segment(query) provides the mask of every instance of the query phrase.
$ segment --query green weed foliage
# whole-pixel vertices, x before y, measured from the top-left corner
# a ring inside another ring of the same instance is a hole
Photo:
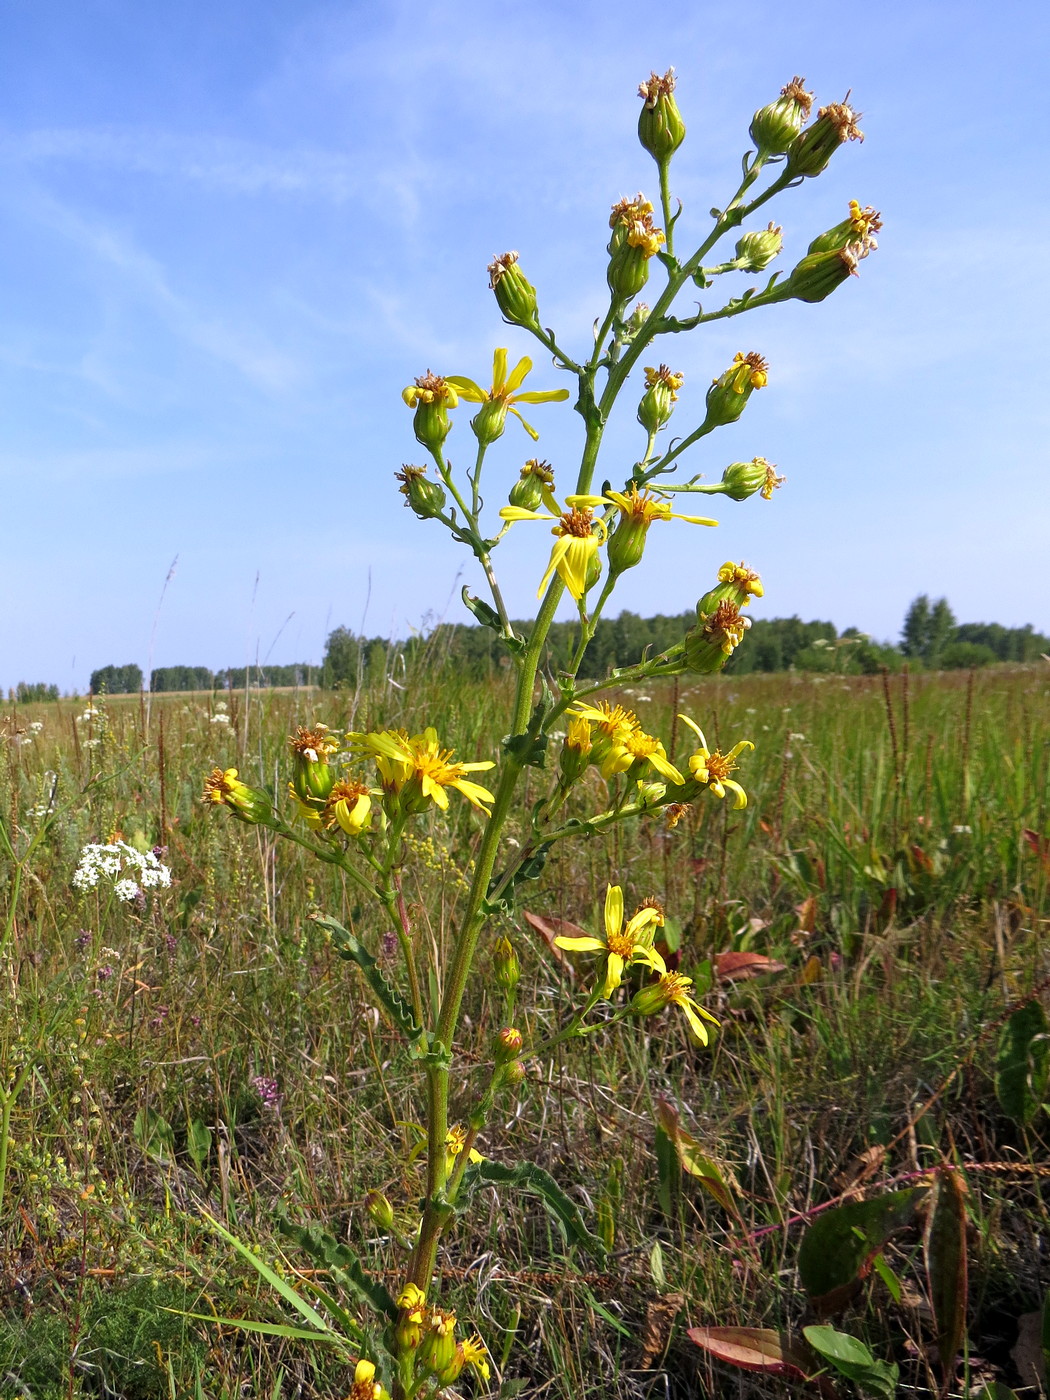
[[[1047,1128],[1042,1013],[1016,1011],[1046,1003],[1050,804],[1050,666],[991,671],[857,676],[788,673],[660,682],[614,695],[681,753],[691,746],[676,714],[695,715],[714,744],[750,737],[757,747],[741,764],[749,806],[701,800],[670,830],[663,813],[577,844],[518,890],[518,909],[489,919],[460,1037],[468,1070],[482,1074],[499,1014],[488,949],[505,933],[518,951],[531,1036],[555,1034],[575,969],[538,931],[560,919],[594,930],[611,868],[631,901],[655,896],[668,914],[668,947],[722,1023],[703,1053],[671,1016],[649,1018],[636,1036],[593,1033],[526,1078],[478,1143],[493,1169],[477,1171],[474,1209],[439,1262],[443,1290],[478,1322],[508,1394],[640,1395],[665,1375],[677,1393],[774,1393],[768,1373],[733,1371],[685,1337],[687,1326],[800,1330],[815,1318],[793,1269],[810,1213],[857,1183],[861,1199],[920,1184],[943,1163],[964,1168],[970,1274],[965,1319],[971,1373],[1015,1386],[1016,1317],[1037,1309],[1046,1290]],[[0,727],[0,1091],[0,1395],[345,1396],[353,1373],[347,1357],[296,1343],[282,1299],[206,1223],[210,1213],[325,1313],[329,1276],[280,1227],[319,1224],[392,1287],[405,1263],[400,1220],[383,1227],[365,1206],[371,1190],[409,1201],[423,1190],[403,1043],[313,915],[335,919],[383,961],[384,926],[338,873],[264,829],[216,819],[200,803],[201,776],[216,765],[280,793],[291,775],[287,737],[297,724],[416,731],[441,714],[443,738],[467,761],[496,755],[510,685],[426,658],[391,685],[381,677],[354,690],[208,693],[7,706]],[[908,1386],[940,1385],[917,1222],[862,1249],[844,1326]],[[417,828],[405,885],[433,1000],[475,851],[480,818],[463,803]],[[173,878],[127,902],[71,884],[84,847],[119,836],[133,850],[155,852]],[[583,1222],[579,1244],[508,1182],[525,1142],[538,1169],[553,1175]],[[254,1334],[195,1323],[189,1314],[254,1319]]]

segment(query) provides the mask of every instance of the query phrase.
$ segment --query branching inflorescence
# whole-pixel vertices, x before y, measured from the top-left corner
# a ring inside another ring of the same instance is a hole
[[[716,483],[676,479],[684,454],[705,436],[740,419],[752,395],[768,386],[769,366],[758,351],[741,351],[712,379],[698,425],[660,449],[660,436],[684,406],[684,376],[653,352],[676,334],[782,301],[819,302],[852,277],[876,244],[880,216],[853,200],[843,221],[814,239],[794,269],[679,320],[672,311],[679,294],[715,288],[725,273],[764,273],[782,252],[783,229],[755,217],[772,198],[822,173],[839,145],[864,139],[848,101],[823,106],[811,122],[812,97],[797,77],[753,117],[740,185],[695,250],[682,258],[682,205],[672,208],[670,164],[686,135],[671,71],[642,83],[639,139],[659,168],[659,211],[641,192],[612,205],[606,267],[609,301],[590,345],[574,359],[541,322],[537,294],[514,251],[497,256],[488,268],[490,289],[505,320],[536,338],[559,372],[570,377],[585,430],[581,458],[568,495],[556,489],[562,470],[533,457],[515,472],[501,508],[486,515],[480,488],[489,453],[514,415],[533,441],[539,434],[518,407],[567,401],[568,387],[522,389],[534,364],[525,356],[510,370],[505,348],[494,351],[490,388],[466,375],[424,372],[402,394],[432,468],[406,464],[397,476],[406,503],[422,521],[436,521],[477,558],[488,584],[490,601],[462,594],[474,617],[502,640],[518,684],[500,758],[464,763],[432,728],[335,734],[322,725],[300,729],[291,740],[290,820],[280,815],[269,792],[245,783],[234,769],[216,769],[206,781],[204,800],[308,848],[381,905],[400,951],[400,971],[331,919],[321,920],[342,955],[358,964],[372,993],[400,1032],[425,1081],[426,1181],[422,1203],[401,1226],[387,1199],[373,1192],[367,1209],[410,1252],[401,1287],[390,1295],[356,1266],[357,1295],[377,1310],[359,1321],[340,1308],[340,1335],[357,1362],[352,1394],[363,1399],[432,1397],[456,1382],[466,1367],[486,1381],[491,1368],[480,1337],[457,1338],[456,1317],[433,1296],[438,1248],[475,1188],[496,1181],[513,1182],[539,1193],[565,1226],[574,1207],[547,1175],[527,1162],[513,1169],[484,1162],[475,1145],[499,1096],[514,1094],[528,1058],[547,1055],[556,1044],[678,1009],[695,1044],[706,1045],[714,1017],[694,998],[691,978],[667,966],[655,943],[664,912],[650,900],[627,917],[621,884],[609,879],[602,934],[558,938],[561,948],[596,959],[590,986],[554,1037],[533,1043],[514,1025],[519,961],[505,930],[519,880],[537,877],[552,847],[636,819],[675,827],[692,804],[712,798],[743,807],[748,797],[735,772],[751,741],[742,738],[725,752],[711,747],[695,719],[681,715],[697,744],[678,764],[633,712],[602,694],[644,678],[718,673],[747,633],[749,603],[764,592],[758,574],[742,564],[726,563],[696,604],[696,622],[674,647],[591,684],[577,681],[581,660],[608,600],[624,574],[643,562],[651,527],[716,526],[716,520],[675,510],[676,497],[692,494],[769,500],[783,479],[764,457],[729,464]],[[412,825],[430,812],[448,812],[453,792],[477,811],[481,826],[470,888],[458,917],[436,1008],[423,997],[425,940],[418,938],[400,886]],[[449,1122],[449,1090],[462,1002],[483,938],[491,982],[503,999],[505,1021],[465,1126]],[[545,522],[555,541],[537,562],[539,609],[525,636],[509,620],[492,557],[508,531],[525,522]],[[639,461],[603,470],[623,484],[594,489],[606,425],[639,365],[641,394],[635,411],[646,441]],[[566,591],[578,606],[578,646],[566,670],[544,673],[546,635]],[[457,478],[444,445],[464,404],[477,407],[469,423],[477,446],[473,466]],[[522,817],[520,780],[531,767],[547,789]],[[526,840],[502,840],[510,813],[525,821]],[[733,255],[717,262],[715,247],[738,229]],[[652,280],[660,284],[651,306],[635,300]]]

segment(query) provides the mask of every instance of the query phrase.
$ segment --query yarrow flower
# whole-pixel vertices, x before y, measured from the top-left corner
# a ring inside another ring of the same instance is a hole
[[[99,886],[100,882],[113,882],[113,893],[120,902],[130,903],[138,899],[144,890],[171,887],[171,870],[161,863],[152,851],[142,853],[122,840],[116,840],[106,844],[88,844],[82,850],[77,868],[72,878],[73,887],[82,893]]]
[[[624,926],[624,903],[622,887],[610,885],[607,890],[604,912],[605,938],[601,939],[593,936],[573,937],[560,936],[555,939],[556,946],[569,951],[600,952],[605,955],[604,978],[600,995],[606,999],[620,986],[625,968],[630,965],[643,964],[660,975],[666,971],[665,962],[652,945],[655,929],[665,922],[661,911],[650,904],[643,905]]]

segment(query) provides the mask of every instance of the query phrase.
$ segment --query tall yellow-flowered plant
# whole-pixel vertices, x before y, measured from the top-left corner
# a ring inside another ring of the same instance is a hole
[[[288,1227],[327,1267],[338,1257],[340,1277],[364,1312],[339,1307],[331,1322],[284,1282],[280,1289],[310,1324],[299,1332],[338,1345],[354,1365],[349,1393],[357,1400],[430,1400],[469,1372],[484,1386],[493,1372],[483,1337],[463,1333],[434,1288],[436,1252],[478,1186],[499,1183],[538,1193],[576,1242],[601,1250],[602,1244],[552,1178],[527,1160],[516,1167],[487,1162],[476,1146],[496,1101],[517,1092],[528,1062],[566,1040],[673,1012],[697,1046],[705,1045],[716,1019],[696,1000],[692,978],[668,967],[654,943],[665,913],[651,900],[629,913],[615,872],[607,883],[601,932],[556,939],[562,948],[586,960],[589,987],[555,1037],[533,1044],[514,1023],[520,973],[510,918],[519,881],[537,876],[554,846],[636,819],[675,828],[692,804],[711,799],[746,805],[745,738],[713,750],[695,718],[681,715],[697,746],[678,760],[614,693],[643,678],[718,672],[747,635],[751,600],[764,594],[759,574],[742,564],[711,565],[692,626],[675,646],[594,684],[577,680],[582,658],[607,602],[625,573],[644,564],[650,533],[718,521],[676,509],[682,495],[770,499],[783,480],[764,457],[728,464],[717,481],[678,477],[685,455],[714,430],[738,422],[752,396],[770,385],[770,368],[758,350],[738,351],[699,397],[652,350],[670,351],[680,333],[790,299],[816,303],[849,280],[875,248],[880,216],[853,199],[842,221],[813,240],[796,266],[679,318],[673,308],[699,288],[715,298],[725,276],[764,273],[783,251],[783,227],[756,218],[771,199],[821,174],[840,145],[863,138],[848,103],[823,106],[811,121],[813,97],[797,77],[753,117],[741,183],[688,256],[678,252],[688,224],[671,190],[670,163],[687,135],[671,70],[640,84],[639,140],[658,166],[659,209],[640,192],[612,206],[605,266],[609,297],[590,344],[571,355],[545,325],[517,252],[499,254],[488,268],[490,289],[506,322],[537,339],[550,366],[535,389],[521,389],[534,364],[526,355],[510,370],[506,348],[494,348],[490,387],[467,374],[426,371],[402,392],[416,438],[431,460],[396,473],[405,502],[420,520],[438,523],[475,556],[490,600],[462,594],[474,617],[502,641],[518,683],[500,754],[458,758],[438,726],[338,734],[317,723],[291,738],[288,816],[233,768],[216,768],[205,782],[204,801],[305,847],[382,908],[401,953],[394,967],[331,917],[319,919],[343,957],[355,962],[419,1067],[423,1199],[398,1210],[372,1191],[365,1205],[374,1222],[410,1252],[399,1287],[391,1292],[340,1243]],[[418,823],[443,819],[460,798],[476,815],[478,840],[469,891],[456,917],[449,960],[439,970],[425,965],[434,943],[416,929],[400,883]],[[462,1003],[481,949],[506,1018],[465,1122],[449,1122],[450,1078],[463,1073],[456,1049]],[[582,451],[575,471],[537,459],[490,467],[488,458],[513,414],[533,441],[540,433],[517,409],[571,400],[583,426]],[[526,521],[549,525],[554,545],[536,551],[539,609],[525,636],[511,624],[492,559],[501,540]],[[635,415],[645,437],[643,454],[631,464],[602,456],[605,430],[636,376]],[[576,604],[579,634],[572,662],[556,675],[545,669],[547,633],[566,592]],[[472,405],[473,465],[456,474],[444,452],[466,404]],[[683,414],[696,424],[657,447],[673,418]],[[511,812],[528,833],[520,843],[502,840]],[[519,799],[526,769],[533,769],[529,807]],[[423,996],[424,985],[441,987],[439,1006]],[[735,247],[714,252],[734,232]],[[635,300],[648,287],[651,305]]]

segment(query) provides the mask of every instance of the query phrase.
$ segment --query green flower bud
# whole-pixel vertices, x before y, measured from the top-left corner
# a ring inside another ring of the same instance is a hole
[[[534,330],[540,329],[535,288],[524,276],[518,265],[518,254],[515,250],[496,257],[487,269],[490,275],[490,288],[493,292],[504,318],[510,323]]]
[[[452,1364],[456,1349],[454,1331],[456,1320],[455,1314],[435,1308],[430,1311],[429,1325],[419,1345],[416,1355],[419,1369],[436,1377]]]
[[[760,154],[767,157],[783,155],[798,136],[811,111],[813,96],[805,91],[803,78],[795,76],[782,90],[780,98],[755,112],[750,128],[750,136]]]
[[[686,129],[673,95],[675,84],[674,71],[672,67],[661,77],[652,72],[648,81],[639,85],[639,94],[644,100],[638,123],[638,133],[641,144],[659,164],[666,163],[683,142]]]
[[[512,1089],[518,1086],[527,1076],[527,1072],[521,1060],[515,1059],[503,1065],[500,1072],[498,1088],[502,1089],[506,1088]]]
[[[858,260],[868,254],[863,245],[857,244],[834,251],[810,254],[801,260],[782,287],[782,291],[786,296],[809,303],[816,303],[822,301],[851,276],[856,276]]]
[[[774,466],[761,457],[755,457],[749,462],[736,462],[729,465],[723,473],[722,482],[724,494],[737,501],[742,501],[759,492],[767,500],[771,498],[773,490],[780,486],[785,478],[776,475]]]
[[[878,246],[874,236],[882,229],[881,215],[870,206],[862,209],[857,200],[851,200],[849,204],[849,214],[847,218],[812,241],[807,250],[809,254],[838,251],[850,245],[861,244],[873,251]]]
[[[446,501],[445,492],[440,484],[427,479],[425,475],[426,467],[404,464],[401,472],[394,474],[402,484],[398,489],[406,498],[406,506],[411,508],[420,519],[427,519],[437,517],[444,508]]]
[[[674,404],[677,400],[677,393],[684,381],[684,375],[678,372],[672,372],[667,365],[662,364],[657,368],[645,367],[646,390],[641,399],[637,412],[638,421],[648,433],[654,433],[664,428],[671,418]]]
[[[492,397],[483,402],[478,412],[471,421],[471,427],[480,444],[487,447],[496,441],[504,433],[508,408],[507,400],[502,397]]]
[[[366,1195],[364,1205],[367,1212],[373,1221],[384,1231],[390,1231],[394,1224],[394,1215],[392,1205],[382,1192],[374,1189]]]
[[[520,979],[520,964],[513,946],[504,935],[496,940],[493,950],[492,965],[494,980],[498,988],[505,993],[513,993]]]
[[[695,674],[713,674],[722,668],[751,624],[750,619],[741,616],[739,607],[731,601],[723,600],[712,613],[698,613],[698,624],[687,632],[684,644],[686,669]]]
[[[783,241],[782,228],[771,221],[765,230],[744,233],[736,244],[735,257],[741,271],[756,273],[765,269],[781,251]]]
[[[650,307],[645,302],[638,302],[628,318],[620,325],[619,338],[624,345],[630,344],[638,334],[650,314]]]
[[[624,302],[637,295],[648,279],[648,262],[666,241],[663,231],[654,227],[652,216],[654,207],[639,193],[634,199],[623,199],[613,206],[610,222],[612,232],[608,248],[610,260],[607,272],[608,285],[617,302]]]
[[[339,741],[324,724],[318,724],[312,729],[300,725],[289,741],[293,764],[292,789],[303,804],[311,807],[324,806],[335,784],[338,775],[328,763],[328,757],[339,749]]]
[[[441,377],[428,372],[415,380],[415,384],[404,389],[401,396],[407,405],[415,409],[413,426],[417,440],[435,455],[439,452],[452,427],[447,411],[456,407],[458,403],[458,394],[456,388]]]
[[[740,416],[752,391],[764,387],[768,379],[768,363],[756,352],[750,352],[746,355],[739,351],[728,370],[714,381],[706,396],[706,425],[717,426],[736,421]]]
[[[512,485],[508,499],[511,506],[531,510],[537,510],[542,502],[544,486],[549,491],[553,492],[554,476],[548,462],[530,458],[521,469],[519,480]]]
[[[262,790],[252,788],[238,779],[238,770],[232,768],[225,770],[216,767],[205,780],[202,799],[206,803],[226,806],[237,819],[252,825],[259,824],[274,828],[281,824],[274,811],[271,797]]]
[[[863,134],[857,125],[860,116],[845,101],[819,109],[817,121],[794,140],[789,148],[785,174],[791,179],[798,176],[817,177],[827,166],[834,152],[847,141],[863,140]]]
[[[648,529],[648,524],[643,520],[622,514],[619,522],[609,537],[607,549],[610,575],[617,576],[626,570],[638,566],[644,554]]]
[[[493,1055],[497,1064],[505,1064],[519,1056],[523,1047],[523,1037],[521,1031],[513,1027],[508,1027],[500,1030],[496,1036],[493,1047]]]

